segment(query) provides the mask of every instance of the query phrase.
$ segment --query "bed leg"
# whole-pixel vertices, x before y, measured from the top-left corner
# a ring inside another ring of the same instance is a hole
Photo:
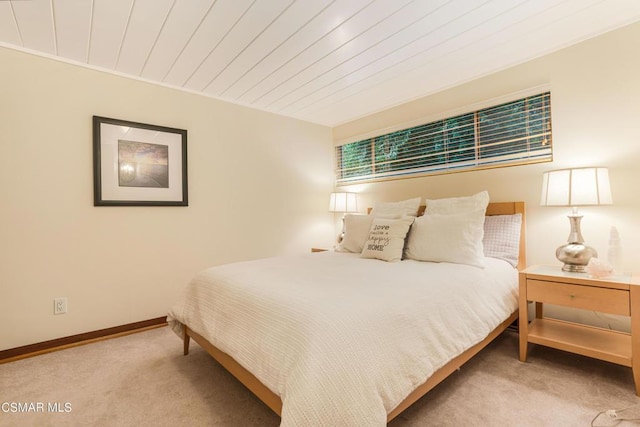
[[[188,334],[188,330],[186,326],[184,328],[183,348],[183,353],[184,355],[188,355],[189,351],[190,340],[190,336]]]

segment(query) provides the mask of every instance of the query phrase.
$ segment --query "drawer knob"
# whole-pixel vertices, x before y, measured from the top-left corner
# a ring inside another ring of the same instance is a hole
[[[573,299],[575,298],[575,295],[571,294],[570,293],[570,298]]]

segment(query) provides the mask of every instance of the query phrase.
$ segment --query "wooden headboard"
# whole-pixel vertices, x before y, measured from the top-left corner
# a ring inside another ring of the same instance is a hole
[[[489,203],[486,212],[486,216],[495,215],[509,215],[519,213],[522,215],[522,220],[520,234],[519,261],[517,267],[519,271],[526,269],[526,252],[525,223],[526,225],[525,216],[525,206],[524,202],[492,202],[494,203]],[[418,212],[418,216],[422,216],[427,206],[420,206]],[[369,207],[368,212],[370,213],[371,209]]]

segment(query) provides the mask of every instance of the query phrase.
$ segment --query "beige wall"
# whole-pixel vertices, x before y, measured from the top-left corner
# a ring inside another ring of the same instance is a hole
[[[243,259],[306,251],[311,246],[329,246],[334,235],[334,221],[326,213],[328,194],[332,187],[331,133],[327,128],[14,51],[0,48],[0,297],[4,303],[0,315],[0,350],[161,316],[193,273],[208,266]],[[605,255],[609,228],[617,225],[622,237],[625,269],[638,272],[635,260],[640,248],[640,202],[636,194],[640,179],[640,56],[640,23],[484,78],[333,129],[333,140],[338,141],[424,117],[430,117],[538,85],[550,84],[553,99],[554,163],[384,182],[351,187],[362,194],[361,205],[416,196],[433,198],[469,194],[486,188],[494,201],[522,200],[527,203],[528,263],[555,263],[554,250],[565,241],[569,228],[564,209],[538,207],[542,171],[563,167],[596,164],[610,167],[614,206],[584,209],[583,232],[588,243]],[[91,120],[92,114],[189,130],[189,207],[92,207]],[[69,297],[69,313],[53,316],[53,297]]]
[[[529,264],[556,263],[555,248],[565,242],[569,232],[566,208],[547,208],[539,206],[542,171],[573,166],[601,165],[609,167],[614,206],[581,208],[584,215],[582,229],[585,240],[599,252],[601,257],[606,257],[610,226],[616,226],[621,234],[625,270],[640,273],[638,258],[640,251],[640,199],[637,194],[640,183],[640,54],[640,24],[635,24],[527,63],[416,101],[334,128],[334,142],[341,141],[424,117],[436,117],[444,111],[452,111],[483,101],[540,85],[549,84],[552,92],[554,161],[550,163],[393,181],[346,187],[361,192],[365,205],[377,200],[384,201],[419,196],[433,198],[472,194],[483,189],[489,190],[492,201],[523,200],[527,207],[527,247]]]
[[[308,251],[311,246],[330,245],[334,234],[333,219],[327,212],[328,195],[332,188],[331,129],[19,52],[0,47],[0,296],[3,308],[0,312],[0,350],[162,316],[191,276],[204,267],[238,260]],[[92,114],[188,130],[189,207],[93,207]],[[68,314],[53,316],[53,298],[68,297]]]

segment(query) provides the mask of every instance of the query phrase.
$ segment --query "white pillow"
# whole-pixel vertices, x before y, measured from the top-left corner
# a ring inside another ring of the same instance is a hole
[[[484,268],[484,255],[482,242],[485,210],[480,210],[450,214],[429,214],[417,218],[413,224],[407,240],[406,257],[414,260],[466,264]]]
[[[489,195],[487,191],[482,191],[472,196],[437,199],[432,200],[428,199],[426,201],[426,207],[425,214],[448,214],[465,212],[482,210],[486,210],[489,202]]]
[[[521,213],[509,215],[498,215],[486,216],[484,224],[484,235],[483,239],[484,255],[487,257],[491,257],[505,260],[515,267],[518,265],[520,237],[522,218]]]
[[[406,216],[417,216],[418,210],[420,206],[421,197],[415,198],[397,202],[379,202],[375,204],[370,214],[377,218],[388,218],[395,219],[402,218]]]
[[[414,217],[407,217],[395,220],[391,219],[378,218],[373,220],[367,241],[365,243],[361,256],[364,258],[373,258],[391,262],[396,261],[400,261],[402,258],[405,239],[411,225],[414,221]]]
[[[355,214],[348,214],[343,217],[344,225],[344,236],[342,242],[338,245],[337,250],[343,252],[348,252],[361,253],[365,242],[367,240],[373,219],[373,217],[369,215]]]

